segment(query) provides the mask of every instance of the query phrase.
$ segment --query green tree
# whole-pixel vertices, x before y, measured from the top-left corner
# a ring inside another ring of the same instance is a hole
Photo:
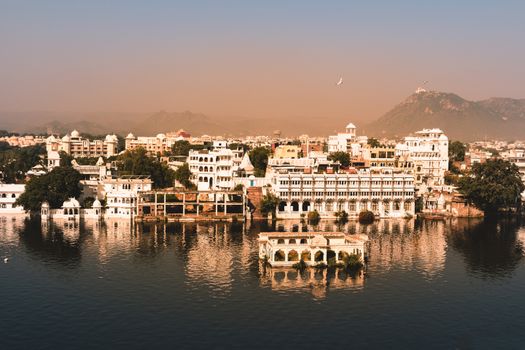
[[[244,151],[242,152],[247,152],[249,150],[249,146],[245,144],[241,143],[232,143],[228,145],[228,148],[231,150],[236,150],[241,148]]]
[[[186,140],[179,140],[174,143],[171,150],[173,156],[188,156],[190,151],[191,147],[190,143]]]
[[[185,188],[190,189],[196,188],[195,187],[195,185],[190,181],[191,173],[188,163],[185,163],[175,171],[175,179],[182,184]]]
[[[271,152],[267,147],[256,147],[249,152],[249,157],[251,162],[255,169],[254,175],[258,177],[263,177],[265,174],[269,156]]]
[[[350,165],[351,159],[349,153],[342,151],[338,151],[329,154],[328,159],[335,162],[339,162],[343,167],[347,167]]]
[[[61,151],[59,152],[60,160],[60,166],[68,166],[68,167],[72,166],[72,162],[74,159],[74,157],[67,153],[63,151]]]
[[[382,147],[382,144],[375,138],[369,138],[367,142],[368,145],[373,148],[377,148]]]
[[[7,183],[12,183],[23,182],[25,179],[25,173],[37,164],[41,162],[45,152],[45,148],[41,145],[22,147],[13,147],[7,150],[0,151],[0,171],[2,175],[2,180]]]
[[[40,211],[41,206],[44,201],[48,202],[51,208],[60,208],[64,201],[70,198],[78,198],[81,193],[80,181],[81,179],[81,174],[73,168],[60,166],[55,168],[50,172],[41,176],[31,178],[26,185],[25,190],[16,201],[17,204],[23,206],[26,211],[36,212]]]
[[[521,204],[520,197],[525,188],[523,183],[517,166],[507,161],[500,159],[491,159],[482,164],[478,163],[473,166],[470,174],[459,179],[458,184],[459,191],[465,196],[466,200],[478,207],[488,214],[492,214],[497,212],[502,209],[517,208]]]
[[[459,141],[453,141],[449,143],[449,148],[448,152],[449,156],[449,160],[452,162],[459,161],[464,161],[465,154],[466,150],[466,145],[463,143]]]
[[[154,188],[164,188],[173,186],[175,176],[175,172],[171,169],[166,164],[148,156],[146,150],[142,148],[138,148],[136,149],[127,151],[117,157],[117,166],[121,175],[149,175],[153,182]]]
[[[261,211],[262,213],[266,215],[271,214],[273,219],[276,217],[276,212],[279,201],[279,198],[273,194],[271,193],[267,193],[262,199],[260,203]]]

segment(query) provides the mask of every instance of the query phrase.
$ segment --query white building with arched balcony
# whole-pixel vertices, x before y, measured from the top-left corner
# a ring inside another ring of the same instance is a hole
[[[24,192],[25,188],[25,184],[0,184],[0,214],[25,214],[23,207],[15,205],[16,201],[20,195]]]
[[[234,188],[233,175],[237,168],[234,164],[234,154],[232,150],[225,148],[210,150],[190,150],[188,158],[188,164],[192,175],[191,180],[197,187],[198,191],[221,190],[230,190]]]
[[[415,200],[414,179],[413,175],[404,173],[396,173],[385,168],[382,172],[360,171],[362,172],[329,174],[325,173],[301,174],[279,173],[273,174],[272,181],[272,190],[279,199],[276,217],[281,218],[297,219],[312,211],[317,211],[322,218],[334,218],[338,212],[345,211],[351,217],[357,217],[360,212],[367,210],[372,211],[378,218],[400,218],[415,215]]]
[[[368,236],[360,234],[351,235],[339,232],[263,232],[259,234],[259,257],[262,259],[267,259],[270,264],[275,267],[282,266],[290,266],[302,260],[308,265],[335,263],[341,263],[349,255],[358,255],[364,263],[367,254],[367,248]]]

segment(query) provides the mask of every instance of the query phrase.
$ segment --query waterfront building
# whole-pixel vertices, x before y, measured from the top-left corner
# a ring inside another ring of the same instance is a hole
[[[404,138],[404,143],[396,145],[396,155],[401,156],[409,156],[413,164],[415,181],[416,187],[422,184],[437,185],[443,185],[445,174],[449,168],[448,145],[448,137],[439,129],[425,129],[416,132],[414,136],[408,136]]]
[[[41,210],[41,221],[44,223],[50,220],[64,220],[78,223],[82,219],[102,220],[103,216],[103,208],[101,203],[98,199],[94,201],[92,208],[86,209],[82,209],[78,200],[74,198],[70,198],[62,203],[61,209],[51,209],[48,202],[42,203]]]
[[[192,191],[177,189],[172,190],[150,191],[143,191],[138,193],[137,206],[137,220],[145,221],[162,219],[171,220],[187,220],[210,219],[228,220],[235,218],[244,218],[246,211],[246,199],[243,191]]]
[[[271,180],[272,190],[279,199],[277,218],[300,218],[309,212],[315,210],[324,218],[334,218],[338,212],[344,211],[348,213],[350,217],[356,217],[362,211],[367,210],[371,211],[378,217],[387,218],[413,216],[415,212],[415,200],[414,177],[410,174],[396,172],[386,169],[380,172],[368,171],[354,171],[343,173],[274,173]]]
[[[140,192],[148,191],[152,191],[152,180],[147,176],[135,175],[137,176],[124,176],[117,178],[107,178],[101,181],[102,190],[100,194],[101,198],[106,198],[106,209],[104,214],[106,218],[126,218],[133,219],[137,214],[137,199]]]
[[[197,187],[198,191],[221,190],[231,190],[234,186],[233,177],[234,173],[237,169],[234,166],[234,155],[233,151],[227,148],[207,150],[190,150],[188,158],[188,164],[192,175],[191,180]]]
[[[25,214],[23,207],[15,205],[15,203],[19,196],[24,192],[25,188],[25,184],[4,184],[0,183],[0,214]]]
[[[258,239],[259,243],[259,259],[266,259],[274,267],[282,267],[291,266],[301,260],[308,265],[315,265],[321,263],[342,263],[347,256],[352,255],[356,255],[360,257],[363,263],[367,254],[367,248],[368,236],[360,234],[352,235],[339,232],[261,232]]]

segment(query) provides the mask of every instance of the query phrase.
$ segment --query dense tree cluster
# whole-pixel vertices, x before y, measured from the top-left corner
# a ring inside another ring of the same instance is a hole
[[[251,162],[254,167],[254,175],[258,177],[262,177],[266,175],[265,174],[269,156],[271,153],[270,149],[266,147],[254,147],[249,153],[249,157]]]
[[[24,181],[26,172],[30,170],[35,165],[42,161],[45,153],[45,149],[43,145],[30,146],[21,148],[19,147],[11,147],[6,143],[2,143],[0,146],[0,163],[1,181],[8,183],[19,183]]]
[[[164,188],[173,186],[175,177],[175,172],[169,168],[167,164],[161,162],[154,158],[149,157],[146,150],[142,148],[139,148],[127,151],[117,157],[117,164],[120,175],[150,175],[155,188]]]
[[[460,161],[460,162],[464,161],[465,157],[466,150],[467,148],[465,144],[459,141],[453,141],[449,143],[449,152],[448,150],[449,159],[451,162]]]
[[[276,217],[276,212],[279,201],[279,198],[273,194],[271,193],[267,193],[261,200],[260,206],[261,210],[262,213],[266,215],[271,214],[273,219]]]
[[[370,145],[370,147],[375,148],[383,147],[383,145],[375,138],[369,138],[367,142],[368,145]]]
[[[351,164],[351,159],[349,153],[342,151],[337,151],[339,152],[334,152],[329,154],[328,159],[335,162],[339,162],[343,167],[347,167]]]
[[[525,190],[525,186],[521,179],[518,167],[510,162],[499,159],[492,159],[482,163],[474,164],[469,175],[461,178],[458,182],[458,188],[468,201],[488,213],[494,213],[503,209],[518,208],[521,202],[520,199],[521,193]]]
[[[191,173],[189,166],[187,163],[185,163],[175,171],[175,179],[180,183],[187,189],[194,189],[195,185],[190,181]]]
[[[60,208],[65,200],[72,198],[78,198],[81,193],[81,188],[79,183],[81,179],[81,174],[71,167],[62,166],[54,168],[51,172],[41,176],[31,178],[26,185],[25,190],[17,200],[17,204],[23,206],[26,211],[38,212],[43,202],[47,201],[51,208]]]

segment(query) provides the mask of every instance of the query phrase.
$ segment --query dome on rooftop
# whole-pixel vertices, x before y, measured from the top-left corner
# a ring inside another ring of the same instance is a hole
[[[77,138],[80,137],[80,133],[76,130],[73,130],[71,133],[71,137],[73,138]]]
[[[135,139],[135,138],[134,134],[130,132],[126,137],[126,139]]]
[[[93,208],[100,208],[102,207],[101,203],[98,199],[97,197],[93,203]]]
[[[73,198],[67,199],[69,200],[64,201],[62,207],[65,208],[79,208],[80,206],[80,204],[77,199]]]
[[[62,141],[67,142],[68,142],[70,141],[70,137],[66,134],[63,138],[62,136]]]
[[[166,137],[166,135],[162,133],[160,133],[155,136],[159,139],[165,139]]]
[[[355,129],[356,127],[353,123],[349,123],[346,127],[348,129]]]

